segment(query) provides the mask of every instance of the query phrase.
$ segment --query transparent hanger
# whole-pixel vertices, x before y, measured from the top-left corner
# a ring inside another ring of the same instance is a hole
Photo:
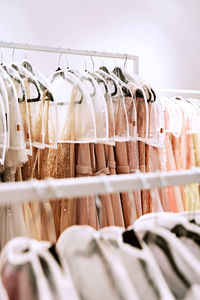
[[[94,61],[92,56],[90,56],[90,57],[92,64],[92,70],[96,69],[95,68],[95,66]]]
[[[7,72],[13,81],[14,84],[18,95],[18,101],[20,109],[22,122],[24,134],[24,138],[26,145],[27,154],[30,155],[32,155],[32,144],[30,130],[30,125],[28,108],[26,91],[25,88],[24,83],[19,74],[15,69],[10,66],[5,66]],[[21,90],[22,92],[22,97],[21,94]]]
[[[136,105],[136,101],[129,86],[122,81],[113,73],[112,74],[112,75],[116,80],[119,84],[122,90],[124,89],[122,88],[126,88],[126,92],[127,90],[130,94],[130,96],[128,98],[131,98],[132,103],[130,108],[130,103],[126,103],[128,102],[128,100],[126,96],[125,98],[125,102],[129,124],[129,139],[132,140],[136,140],[137,138],[137,116]],[[131,116],[130,114],[131,112]]]
[[[89,92],[91,97],[94,97],[96,93],[96,88],[93,81],[90,76],[88,72],[87,66],[87,62],[85,58],[85,67],[84,71],[79,69],[75,69],[67,68],[67,71],[73,74],[79,78],[83,84],[85,84]]]
[[[13,47],[12,56],[12,62],[14,62],[14,61],[15,47],[14,49]]]
[[[6,89],[8,98],[9,99],[8,104],[9,102],[9,122],[10,120],[9,128],[10,130],[9,135],[10,139],[9,144],[9,149],[15,150],[19,150],[23,151],[24,150],[26,146],[25,145],[24,135],[22,127],[22,122],[19,107],[18,105],[17,94],[16,90],[11,78],[9,76],[2,66],[0,66],[0,74]],[[14,152],[13,155],[14,157]]]
[[[90,71],[89,73],[97,82],[102,89],[103,94],[105,99],[104,101],[106,102],[108,117],[108,128],[109,130],[108,135],[108,139],[106,142],[106,144],[113,145],[115,145],[115,127],[114,112],[112,99],[111,95],[109,91],[109,88],[105,79],[101,75],[94,71]]]
[[[29,118],[31,115],[30,122],[30,131],[32,143],[33,146],[37,148],[44,148],[44,129],[43,110],[44,112],[43,105],[42,92],[36,77],[24,67],[21,65],[17,63],[11,63],[11,67],[15,69],[19,74],[24,84],[26,92],[28,106],[29,108]]]
[[[157,147],[161,148],[164,147],[165,137],[165,130],[164,132],[165,125],[165,121],[163,108],[162,104],[158,95],[156,93],[156,100],[157,101],[148,103],[149,119],[149,127],[148,138],[146,142],[148,144],[151,146]]]
[[[57,105],[58,113],[58,142],[62,143],[79,142],[79,143],[86,142],[96,142],[96,125],[93,105],[92,100],[89,94],[87,89],[78,77],[68,71],[61,70],[56,72],[51,76],[50,80],[51,90],[55,101]]]
[[[96,142],[98,143],[102,143],[107,144],[109,136],[109,130],[108,113],[107,108],[106,101],[103,94],[101,89],[96,81],[90,74],[85,72],[77,71],[76,74],[80,79],[87,89],[88,87],[87,82],[87,81],[83,80],[83,77],[85,73],[87,77],[87,78],[92,84],[96,92],[92,94],[90,93],[90,98],[91,97],[95,115],[96,129]],[[87,92],[91,92],[89,90],[89,88]],[[80,78],[79,76],[80,73]]]
[[[50,84],[48,80],[41,72],[34,68],[33,67],[27,59],[22,62],[22,66],[28,70],[36,78],[39,86],[41,90],[42,96],[41,96],[43,104],[43,111],[44,133],[44,147],[51,148],[57,148],[57,138],[58,140],[57,134],[58,130],[57,129],[58,125],[57,114],[57,106],[54,100]]]
[[[117,89],[117,94],[114,96],[112,96],[115,124],[115,141],[128,141],[129,139],[129,127],[127,113],[125,103],[125,101],[122,90],[119,84],[115,79],[115,78],[108,74],[102,70],[98,70],[97,73],[98,73],[104,77],[104,78],[107,82],[107,84],[114,81]],[[112,94],[110,90],[111,96]]]
[[[137,136],[138,141],[140,141],[144,142],[148,141],[149,125],[149,111],[148,107],[147,96],[142,84],[137,75],[134,74],[134,76],[131,75],[124,70],[124,72],[128,77],[129,81],[128,84],[136,98],[136,102],[137,120]]]
[[[181,133],[183,124],[183,117],[180,107],[177,103],[177,101],[175,101],[172,99],[165,98],[163,99],[162,97],[162,105],[165,107],[167,116],[168,116],[167,123],[165,120],[165,132],[168,133],[166,132],[172,133],[175,137],[179,137]]]

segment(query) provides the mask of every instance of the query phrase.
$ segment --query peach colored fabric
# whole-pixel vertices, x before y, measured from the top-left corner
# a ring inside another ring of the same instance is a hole
[[[127,142],[127,150],[128,162],[130,173],[134,173],[137,171],[139,171],[139,159],[138,146],[138,142],[136,141],[131,141]],[[133,191],[133,195],[135,203],[137,217],[139,218],[142,214],[142,204],[141,195],[141,191],[137,190],[135,191]]]
[[[124,227],[124,221],[122,208],[120,194],[118,193],[114,193],[110,194],[112,204],[112,208],[113,212],[115,226],[120,226]],[[110,175],[115,175],[116,173],[116,163],[114,155],[114,147],[109,145],[104,145],[105,149],[105,153],[106,165],[108,166],[110,173]]]
[[[99,196],[99,197],[101,201],[101,221],[100,223],[101,227],[111,226],[115,225],[112,205],[111,198],[110,194],[104,194]],[[93,167],[93,175],[97,176],[102,174],[106,175],[110,175],[110,171],[108,167],[106,166],[105,153],[104,145],[102,144],[95,144],[94,146],[95,164]]]
[[[146,171],[149,172],[155,172],[160,170],[159,160],[158,157],[158,153],[157,148],[149,145],[146,145],[146,149],[148,149],[148,155],[146,165]],[[156,189],[151,189],[149,192],[151,200],[151,208],[152,212],[162,212],[163,210],[160,197],[159,190],[155,188]]]
[[[115,151],[115,155],[117,167],[116,168],[117,174],[129,174],[129,170],[127,152],[127,147],[126,142],[116,142]],[[128,227],[130,224],[131,226],[132,207],[132,203],[128,193],[121,193],[121,199],[123,211],[125,226],[126,227]]]
[[[97,219],[97,214],[95,201],[93,196],[88,196],[86,197],[79,197],[74,200],[76,203],[76,224],[79,225],[89,225],[96,229],[98,228]],[[88,176],[92,176],[92,164],[91,157],[92,153],[90,149],[90,145],[88,144],[76,144],[76,157],[75,159],[76,163],[75,176],[78,177]]]

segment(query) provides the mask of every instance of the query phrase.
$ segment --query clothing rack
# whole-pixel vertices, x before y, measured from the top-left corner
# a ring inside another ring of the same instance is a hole
[[[74,55],[82,56],[111,58],[129,60],[133,60],[134,64],[134,72],[139,75],[139,56],[135,55],[125,54],[106,52],[100,51],[96,51],[82,50],[67,48],[58,47],[54,47],[38,45],[30,44],[26,43],[26,44],[22,43],[8,42],[0,41],[0,47],[3,48],[10,48],[14,50],[17,49],[22,50],[35,51],[52,53],[56,53]]]
[[[157,92],[164,93],[172,93],[177,95],[180,94],[193,94],[200,95],[200,90],[194,90],[178,89],[156,89]]]
[[[166,186],[183,185],[195,183],[200,183],[200,168],[194,168],[189,170],[165,172],[143,173],[138,172],[134,174],[120,175],[114,175],[108,176],[104,175],[92,177],[61,179],[34,180],[30,181],[9,183],[2,183],[0,186],[0,205],[28,202],[37,201],[35,200],[43,201],[50,199],[56,199],[76,197],[91,195],[96,195],[108,193],[123,192],[130,192],[134,190],[143,190],[166,187]]]

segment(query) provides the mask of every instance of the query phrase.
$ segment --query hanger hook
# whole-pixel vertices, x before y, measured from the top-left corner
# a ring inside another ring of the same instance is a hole
[[[92,56],[90,56],[90,58],[92,62],[93,66],[93,71],[95,68],[94,60]]]
[[[128,58],[127,54],[125,54],[124,69],[126,69],[126,65]]]
[[[60,69],[60,63],[63,52],[62,54],[62,47],[60,53],[58,60],[58,66]]]
[[[67,56],[65,56],[65,60],[67,61],[67,69],[69,69],[69,60]]]
[[[15,51],[15,47],[13,47],[12,56],[12,62],[14,62],[14,57]]]
[[[85,65],[85,71],[87,71],[87,59],[86,58],[84,59]]]

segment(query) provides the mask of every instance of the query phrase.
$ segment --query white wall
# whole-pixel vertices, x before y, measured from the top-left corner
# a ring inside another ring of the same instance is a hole
[[[199,36],[200,14],[200,0],[78,0],[4,0],[0,0],[0,9],[1,13],[0,24],[0,40],[21,42],[85,49],[89,49],[140,54],[140,74],[155,87],[168,88],[200,89],[200,40]],[[27,57],[46,74],[49,74],[57,68],[58,54],[32,53],[26,52]],[[5,62],[11,60],[12,50],[3,50]],[[15,60],[21,61],[24,56],[24,51],[15,51]],[[74,61],[70,56],[70,63],[73,65]],[[61,63],[65,63],[64,57]],[[80,63],[84,64],[84,58]],[[96,65],[100,61],[96,59]]]

